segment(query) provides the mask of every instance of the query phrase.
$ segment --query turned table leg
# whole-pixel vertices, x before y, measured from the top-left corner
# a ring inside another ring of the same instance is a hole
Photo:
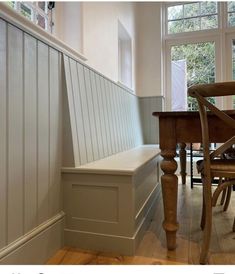
[[[181,170],[180,172],[182,180],[182,184],[185,184],[186,182],[186,151],[185,147],[186,149],[186,145],[185,143],[181,143],[179,144],[180,148],[179,152],[180,162],[180,166]]]
[[[176,233],[178,229],[177,214],[177,205],[178,183],[178,177],[174,174],[177,168],[177,164],[174,158],[176,155],[176,150],[162,150],[160,155],[164,158],[161,163],[161,168],[164,173],[161,178],[162,189],[164,208],[164,214],[165,218],[163,222],[163,227],[166,233],[167,245],[168,250],[172,250],[176,248]]]

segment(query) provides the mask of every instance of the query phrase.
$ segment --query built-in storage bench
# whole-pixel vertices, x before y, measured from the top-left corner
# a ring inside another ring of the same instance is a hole
[[[114,252],[125,255],[133,255],[151,217],[159,192],[159,183],[158,167],[160,151],[157,145],[143,145],[75,168],[62,168],[62,177],[64,189],[64,210],[66,214],[65,235],[65,245],[94,250]]]

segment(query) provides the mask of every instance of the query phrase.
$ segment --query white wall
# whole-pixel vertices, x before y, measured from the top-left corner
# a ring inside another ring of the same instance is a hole
[[[136,34],[135,25],[135,3],[125,2],[83,2],[83,47],[84,51],[83,53],[88,59],[88,64],[106,76],[117,82],[118,80],[118,19],[125,28],[132,39],[132,48],[133,56],[135,56],[135,38]],[[135,59],[134,57],[132,63],[133,71],[133,89],[135,89]]]
[[[163,94],[162,86],[163,84],[162,55],[161,24],[161,2],[140,2],[136,3],[132,2],[56,2],[55,35],[81,53],[88,59],[87,63],[92,67],[109,78],[115,81],[119,81],[118,60],[118,19],[132,38],[132,87],[140,97],[151,96],[158,96]]]
[[[82,38],[82,3],[80,2],[56,2],[55,7],[54,17],[53,20],[55,24],[53,34],[58,38],[80,53],[84,52],[83,51]]]
[[[138,3],[137,6],[137,72],[137,96],[158,96],[162,94],[163,75],[162,64],[161,25],[161,3],[157,2],[153,3],[148,2],[144,3]]]

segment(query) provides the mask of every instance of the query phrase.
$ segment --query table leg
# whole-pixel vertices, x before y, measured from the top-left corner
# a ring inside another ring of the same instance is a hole
[[[182,180],[182,184],[185,184],[186,182],[186,151],[185,147],[186,149],[186,145],[185,143],[181,143],[179,144],[180,148],[179,154],[180,160],[180,164],[181,172],[180,172]]]
[[[177,168],[177,164],[174,158],[176,155],[176,151],[167,149],[168,150],[162,150],[161,155],[163,159],[161,163],[161,168],[164,173],[161,178],[164,209],[164,216],[165,218],[163,222],[163,227],[166,233],[167,245],[168,250],[172,250],[176,248],[176,233],[178,229],[177,214],[177,205],[178,183],[178,177],[174,174]]]

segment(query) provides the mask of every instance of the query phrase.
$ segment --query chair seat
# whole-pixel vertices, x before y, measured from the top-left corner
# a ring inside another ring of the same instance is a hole
[[[224,177],[235,178],[235,159],[213,159],[215,160],[211,160],[211,172],[212,176],[217,177]],[[197,162],[197,168],[199,173],[203,173],[204,167],[204,160],[200,160],[198,161]]]

